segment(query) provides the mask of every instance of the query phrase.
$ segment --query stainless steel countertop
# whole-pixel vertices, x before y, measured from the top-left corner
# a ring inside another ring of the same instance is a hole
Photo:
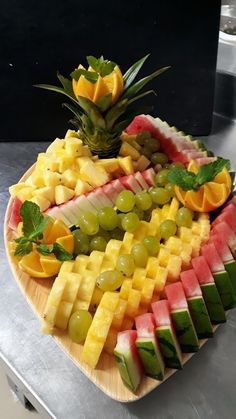
[[[107,397],[88,380],[57,345],[51,337],[41,335],[39,331],[39,321],[27,303],[11,274],[5,255],[3,240],[3,220],[8,198],[8,188],[11,184],[16,183],[29,166],[34,162],[38,152],[45,150],[47,143],[36,143],[23,142],[19,143],[0,143],[0,215],[1,219],[0,236],[0,358],[7,373],[20,388],[40,413],[42,417],[61,419],[91,419],[96,417],[100,419],[140,418],[161,419],[236,419],[236,309],[230,311],[227,323],[219,328],[214,336],[186,365],[182,371],[177,373],[151,393],[139,401],[128,404],[121,404]],[[219,155],[230,158],[233,168],[236,169],[236,123],[219,115],[214,116],[212,135],[204,139],[209,148]],[[221,70],[225,70],[223,57],[217,67]]]

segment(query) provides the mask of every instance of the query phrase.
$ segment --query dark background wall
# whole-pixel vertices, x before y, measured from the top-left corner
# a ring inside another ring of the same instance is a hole
[[[67,75],[81,62],[85,64],[85,55],[102,55],[119,63],[123,72],[137,59],[151,51],[151,55],[142,74],[146,74],[163,65],[172,65],[171,69],[154,81],[153,86],[159,95],[148,100],[154,105],[153,115],[157,115],[191,134],[206,134],[210,131],[214,88],[214,81],[217,49],[220,6],[220,0],[118,0],[114,1],[80,0],[2,0],[0,19],[0,139],[15,140],[41,140],[50,139],[56,136],[62,136],[68,126],[69,113],[60,106],[62,98],[52,93],[33,88],[34,83],[57,83],[55,70],[60,70],[61,74]]]

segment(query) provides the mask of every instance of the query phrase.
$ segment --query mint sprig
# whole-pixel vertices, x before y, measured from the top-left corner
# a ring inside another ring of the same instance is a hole
[[[86,58],[89,65],[90,66],[92,67],[94,71],[101,75],[101,77],[103,77],[110,74],[114,69],[116,65],[116,63],[112,61],[108,60],[105,60],[103,56],[97,59],[96,57],[92,56],[87,56]]]
[[[72,259],[72,255],[61,245],[55,242],[54,244],[48,245],[43,244],[40,240],[43,238],[43,234],[46,228],[50,222],[50,216],[43,216],[38,205],[30,201],[25,201],[20,208],[20,215],[22,219],[23,225],[22,227],[23,235],[15,240],[17,245],[15,249],[14,256],[23,256],[29,254],[33,249],[33,243],[37,245],[36,250],[40,253],[46,256],[53,253],[59,261],[69,260]]]
[[[230,161],[222,158],[218,157],[216,161],[206,164],[202,165],[199,169],[198,173],[196,174],[183,168],[179,167],[175,167],[170,170],[167,176],[168,181],[178,186],[185,191],[192,190],[196,191],[203,185],[207,182],[212,181],[218,173],[220,173],[225,166],[229,171],[230,167]]]

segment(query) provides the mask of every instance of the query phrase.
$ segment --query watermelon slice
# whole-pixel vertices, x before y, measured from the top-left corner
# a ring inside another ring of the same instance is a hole
[[[213,331],[212,326],[205,303],[203,298],[201,289],[195,273],[193,269],[185,271],[181,273],[180,277],[187,300],[190,313],[198,336],[200,339],[212,337],[213,335]]]
[[[170,314],[170,310],[168,301],[163,299],[153,303],[151,305],[156,325],[156,333],[159,343],[161,352],[163,356],[165,364],[168,368],[178,369],[182,369],[182,356],[179,344],[176,338],[175,332],[173,326],[172,320]]]
[[[227,271],[225,269],[221,259],[215,247],[214,243],[210,243],[205,245],[201,249],[201,253],[205,258],[213,274],[213,276],[225,310],[235,307],[236,303],[234,289]]]
[[[146,131],[150,132],[153,137],[156,138],[155,136],[156,134],[156,130],[152,122],[151,123],[145,115],[139,115],[135,117],[131,123],[126,129],[125,131],[130,135],[134,135],[140,133],[144,131]]]
[[[17,230],[17,225],[18,227],[19,222],[21,222],[21,218],[19,212],[22,202],[16,197],[14,197],[12,203],[11,209],[10,216],[8,223],[9,228],[13,230]]]
[[[140,172],[136,172],[134,175],[134,176],[136,180],[139,184],[143,190],[145,190],[149,188],[149,184],[146,182],[144,178]]]
[[[181,348],[183,352],[196,352],[199,348],[199,344],[197,336],[190,314],[187,302],[182,285],[179,281],[175,283],[170,285],[165,286],[165,291],[170,307],[171,314],[174,326]]]
[[[203,296],[210,318],[210,319],[213,324],[222,323],[226,321],[225,313],[224,310],[221,299],[208,264],[203,256],[198,256],[191,260],[192,265],[198,280],[200,284]]]
[[[137,181],[133,175],[127,175],[129,176],[124,176],[120,178],[121,183],[122,183],[125,188],[131,190],[132,192],[137,193],[141,191],[142,189],[140,185]]]
[[[120,332],[119,331],[117,339],[117,344],[114,350],[114,354],[117,365],[124,385],[128,387],[131,391],[135,392],[140,384],[142,378],[143,372],[142,366],[140,361],[135,343],[137,338],[137,332],[134,330],[130,330],[126,331]]]
[[[69,226],[74,224],[72,220],[72,216],[70,216],[69,215],[69,211],[68,209],[67,215],[64,215],[65,212],[61,211],[61,210],[60,206],[55,206],[53,207],[48,209],[45,213],[54,219],[58,219],[63,221],[65,224]],[[68,215],[70,218],[67,218]]]
[[[137,330],[137,334],[136,345],[138,352],[146,374],[147,375],[158,380],[163,380],[164,376],[164,372],[165,366],[158,345],[157,339],[155,333],[155,325],[154,318],[152,313],[146,313],[135,318],[135,325]]]
[[[142,172],[141,173],[145,181],[149,186],[149,187],[154,185],[155,172],[153,168],[149,168],[151,169],[148,169]]]
[[[114,205],[117,196],[117,192],[115,188],[110,181],[109,183],[105,185],[102,187],[103,191],[105,194],[113,203]]]
[[[234,252],[236,245],[236,236],[234,232],[227,223],[226,221],[220,221],[220,222],[214,225],[212,231],[214,233],[218,234],[222,237],[223,237],[225,241],[230,248],[232,252]]]

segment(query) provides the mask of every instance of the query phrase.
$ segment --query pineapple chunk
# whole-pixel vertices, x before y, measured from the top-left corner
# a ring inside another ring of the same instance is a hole
[[[124,141],[121,146],[119,153],[119,155],[124,157],[129,156],[131,156],[132,159],[137,161],[140,157],[140,153],[130,144],[125,141]]]
[[[120,290],[120,298],[127,300],[131,289],[132,289],[132,280],[126,279],[123,282],[123,283]]]
[[[141,302],[141,292],[137,290],[133,289],[132,288],[129,292],[127,303],[126,314],[129,317],[133,318],[137,315],[140,302]]]
[[[120,136],[121,141],[125,141],[129,143],[131,142],[131,143],[136,140],[137,136],[136,134],[131,135],[127,133],[124,130]]]
[[[82,152],[82,156],[92,157],[92,154],[88,146],[89,145],[85,145],[84,147],[83,145]]]
[[[79,138],[79,136],[78,132],[74,130],[68,129],[65,136],[65,140],[66,140],[72,137]]]
[[[168,281],[173,282],[177,281],[179,279],[180,271],[181,273],[182,260],[180,256],[171,255],[171,257],[170,257],[167,265],[168,275]]]
[[[64,149],[65,145],[65,141],[58,138],[56,138],[48,147],[46,151],[46,153],[52,153],[52,154],[56,152],[58,150]]]
[[[110,176],[109,175],[104,169],[100,167],[96,167],[95,163],[90,159],[88,159],[90,160],[83,164],[80,170],[81,179],[87,182],[94,187],[98,187],[103,185],[109,181],[110,180]]]
[[[61,184],[62,182],[62,177],[59,173],[55,172],[47,171],[43,176],[43,185],[40,186],[42,186],[46,185],[47,186],[54,186],[54,187]],[[34,180],[33,179],[35,185],[36,184]]]
[[[87,336],[84,347],[83,348],[81,359],[92,368],[95,368],[99,359],[101,353],[105,343],[97,341],[93,336]]]
[[[122,245],[122,242],[118,240],[114,239],[110,239],[112,240],[109,240],[108,244],[107,244],[105,252],[108,257],[109,255],[109,260],[113,261],[115,265],[117,260],[117,259],[120,253]]]
[[[22,187],[17,193],[17,196],[21,202],[24,202],[25,200],[29,200],[31,199],[33,195],[33,190],[34,192],[35,188],[34,186],[24,186],[26,187]]]
[[[46,171],[44,170],[49,170],[53,172],[56,171],[58,171],[58,163],[55,158],[52,158],[52,155],[51,155],[44,153],[39,153],[37,158],[36,167],[36,171],[37,169],[41,170]]]
[[[105,171],[109,173],[113,173],[120,168],[119,167],[118,159],[114,158],[109,158],[111,159],[100,159],[94,164],[98,167],[102,167]]]
[[[87,266],[88,270],[95,271],[95,272],[99,272],[101,269],[101,268],[103,261],[105,255],[104,252],[93,250],[90,255],[89,257],[89,261]]]
[[[134,169],[131,156],[126,156],[128,157],[118,157],[118,160],[117,158],[120,167],[123,171],[126,174],[124,175],[129,175],[134,173]]]
[[[38,197],[40,196],[46,198],[52,204],[56,203],[55,202],[55,188],[51,186],[47,186],[49,187],[45,187],[38,189],[37,189],[33,192],[33,196],[37,196]]]
[[[146,277],[141,293],[141,297],[140,301],[142,305],[149,305],[150,303],[151,302],[155,287],[155,282],[153,279],[147,278]]]
[[[75,170],[71,169],[66,169],[62,175],[62,179],[63,185],[64,185],[69,188],[73,189],[76,187],[77,181],[79,177],[79,172]]]
[[[156,273],[159,267],[159,263],[157,258],[155,257],[149,257],[148,260],[146,270],[146,274],[149,278],[153,278],[153,280],[156,276]]]
[[[81,284],[80,285],[77,296],[77,303],[75,300],[75,305],[73,308],[73,312],[75,311],[75,307],[80,308],[87,309],[88,311],[96,283],[96,279],[97,275],[85,269],[83,273],[81,274],[82,276]]]
[[[66,301],[61,301],[58,310],[56,314],[55,321],[55,326],[62,330],[66,330],[68,325],[69,318],[70,318],[73,305],[73,304]]]
[[[106,339],[112,322],[113,316],[113,312],[112,312],[106,308],[102,307],[99,306],[95,314],[91,325],[89,329],[88,336],[93,336],[97,340],[104,343]],[[85,350],[86,344],[86,340],[85,343],[84,348]]]
[[[91,300],[90,304],[89,311],[95,312],[100,303],[101,300],[104,293],[99,287],[95,286],[93,294]]]
[[[12,196],[16,196],[20,190],[28,186],[30,186],[25,183],[26,182],[22,182],[15,184],[9,187],[9,192],[11,195]]]
[[[141,291],[145,282],[147,274],[146,269],[142,268],[140,268],[136,267],[134,271],[133,277],[132,280],[132,286],[133,288]]]
[[[66,187],[66,186],[61,185],[57,185],[55,188],[55,201],[57,205],[59,205],[68,201],[74,196],[74,190],[71,189]]]
[[[168,274],[168,270],[165,268],[159,266],[156,270],[155,281],[155,291],[156,293],[160,293],[164,288],[166,283]]]
[[[36,204],[40,207],[40,211],[43,212],[47,210],[50,206],[51,205],[50,201],[43,196],[37,195],[28,200],[35,203]]]
[[[119,302],[119,293],[117,292],[112,292],[106,291],[103,295],[99,306],[107,309],[113,312],[115,311],[117,306]]]
[[[142,155],[141,155],[137,161],[136,171],[142,171],[146,170],[149,166],[151,162],[150,161],[146,156]]]
[[[81,156],[82,156],[83,148],[83,144],[81,140],[75,137],[70,137],[66,139],[65,144],[65,150],[68,156],[75,158]]]
[[[80,170],[85,163],[90,163],[91,159],[90,158],[85,156],[80,156],[82,157],[78,157],[76,160],[77,165],[79,169]]]
[[[169,207],[169,211],[168,216],[167,218],[172,220],[175,221],[177,212],[179,208],[179,201],[174,197],[171,201],[171,203]]]
[[[91,185],[88,185],[90,184],[80,179],[77,179],[77,181],[75,187],[75,194],[76,196],[81,195],[87,192],[92,190],[93,189]]]
[[[121,327],[125,314],[127,306],[127,300],[125,300],[121,298],[120,297],[116,308],[115,310],[112,322],[112,327],[113,327],[119,330],[120,326]]]
[[[124,253],[130,253],[133,242],[134,236],[132,233],[126,232],[124,235],[122,243],[121,252]]]
[[[58,167],[58,171],[59,173],[63,173],[68,169],[73,168],[75,161],[74,157],[67,155],[64,151],[63,155],[57,158]]]

